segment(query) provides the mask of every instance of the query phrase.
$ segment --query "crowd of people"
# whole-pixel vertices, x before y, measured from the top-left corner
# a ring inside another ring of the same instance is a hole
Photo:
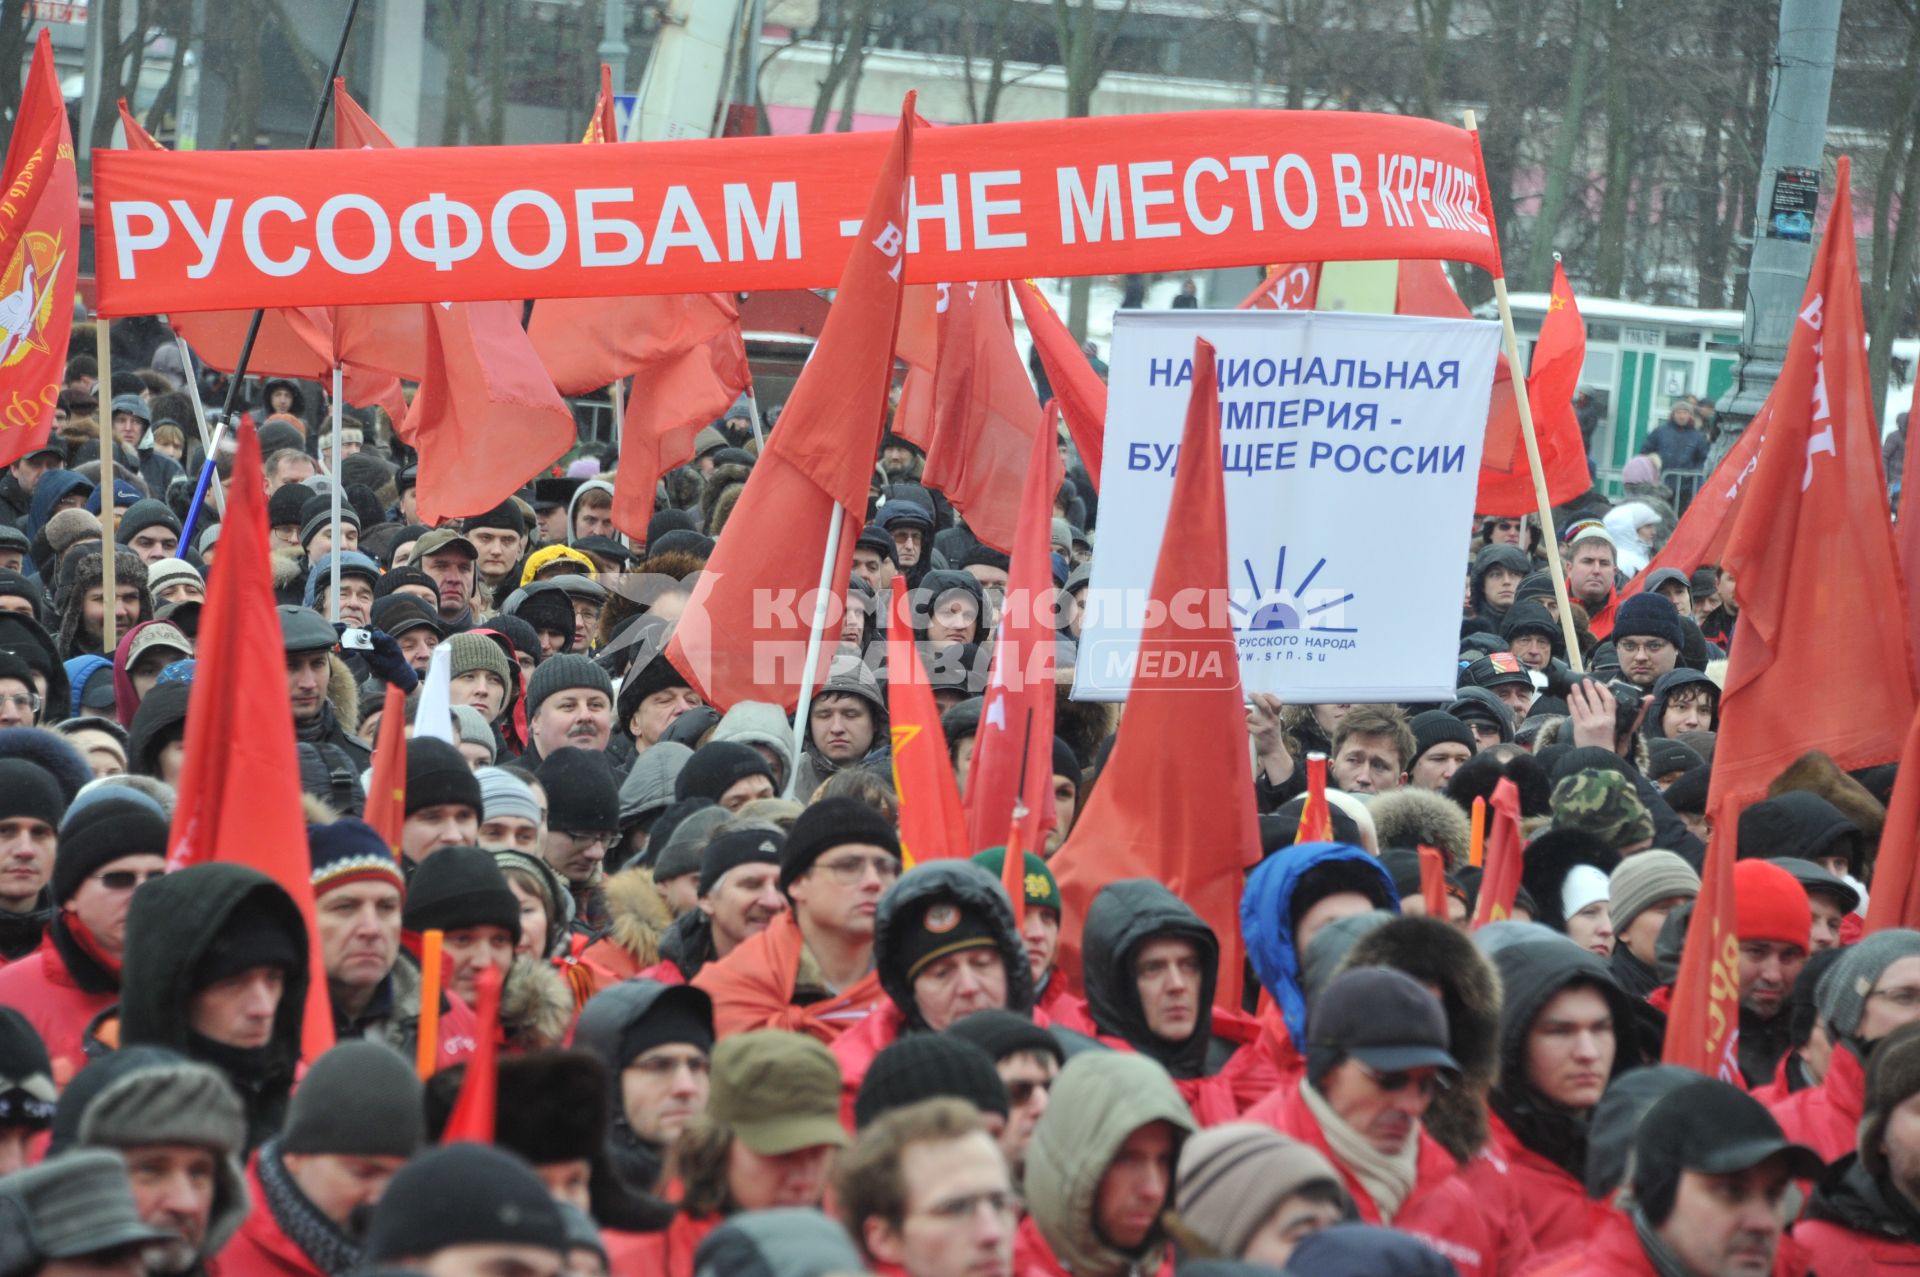
[[[1849,774],[1817,752],[1800,756],[1738,820],[1739,1079],[1718,1081],[1659,1061],[1703,860],[1719,694],[1739,605],[1714,564],[1629,579],[1670,524],[1591,494],[1555,522],[1488,516],[1466,530],[1458,693],[1437,705],[1247,703],[1246,745],[1262,844],[1229,936],[1155,878],[1110,881],[1072,918],[1050,865],[1100,781],[1120,715],[1058,694],[1051,830],[1039,848],[915,862],[902,851],[883,656],[893,578],[904,577],[956,779],[965,790],[1009,568],[920,477],[918,450],[889,434],[880,451],[829,673],[795,722],[772,701],[713,706],[661,652],[772,428],[746,401],[698,435],[693,462],[666,475],[644,536],[614,528],[611,451],[589,447],[494,510],[430,530],[414,521],[415,468],[383,423],[350,417],[343,457],[330,457],[318,387],[269,380],[253,405],[264,474],[213,458],[219,485],[265,483],[280,643],[306,810],[313,916],[270,877],[235,862],[167,869],[190,694],[197,632],[222,533],[213,506],[192,512],[199,431],[153,322],[123,323],[111,386],[74,358],[53,438],[0,477],[0,1274],[310,1277],[399,1272],[455,1277],[905,1274],[909,1277],[1203,1274],[1750,1277],[1887,1273],[1920,1264],[1920,931],[1861,932],[1894,767]],[[410,738],[398,851],[364,818],[373,744],[396,687],[411,719],[442,647],[455,739]],[[1060,670],[1071,669],[1097,530],[1097,492],[1062,438],[1067,470],[1052,524]],[[1472,929],[1482,879],[1468,813],[1505,781],[1516,789],[1527,851],[1511,917]],[[1331,838],[1301,837],[1313,753],[1327,756]],[[301,1024],[313,999],[330,1008],[335,1047],[303,1061]],[[485,1034],[501,1054],[491,1096],[462,1086]],[[491,1105],[492,1143],[459,1139],[463,1105]],[[1422,848],[1441,854],[1445,916],[1422,888]],[[1560,537],[1568,615],[1544,566],[1544,536]]]

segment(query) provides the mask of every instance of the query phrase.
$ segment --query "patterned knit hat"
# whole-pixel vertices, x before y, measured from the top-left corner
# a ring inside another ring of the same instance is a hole
[[[359,881],[385,881],[405,892],[406,884],[393,850],[379,833],[364,821],[347,817],[329,824],[308,826],[312,887],[316,899],[335,888]]]

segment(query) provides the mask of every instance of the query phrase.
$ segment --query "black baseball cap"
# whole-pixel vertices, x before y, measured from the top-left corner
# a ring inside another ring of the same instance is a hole
[[[1329,1049],[1354,1058],[1375,1071],[1392,1072],[1429,1066],[1457,1072],[1461,1067],[1449,1051],[1450,1031],[1442,1003],[1416,980],[1401,971],[1384,967],[1357,967],[1341,974],[1326,986],[1312,1004],[1308,1019],[1308,1048]]]
[[[1635,1164],[1641,1173],[1656,1174],[1664,1167],[1714,1175],[1744,1172],[1781,1153],[1788,1154],[1788,1170],[1795,1179],[1816,1179],[1825,1171],[1825,1163],[1813,1149],[1788,1141],[1775,1117],[1758,1101],[1729,1083],[1703,1077],[1669,1093],[1652,1106],[1641,1121],[1635,1139]]]

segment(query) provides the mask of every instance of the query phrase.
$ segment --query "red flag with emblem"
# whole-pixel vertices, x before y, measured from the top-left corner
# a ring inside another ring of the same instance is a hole
[[[1081,461],[1097,490],[1101,472],[1108,389],[1060,318],[1030,279],[1013,282],[1014,294],[1047,377],[1052,396],[1058,405]]]
[[[1051,797],[1055,704],[1055,631],[1052,621],[1051,521],[1061,468],[1057,448],[1050,442],[1050,427],[1030,436],[1018,529],[1009,568],[1003,612],[998,625],[966,794],[971,842],[974,851],[1008,843],[1016,802],[1027,809],[1019,840],[1024,847],[1041,850],[1056,819]]]
[[[169,868],[210,862],[243,863],[267,875],[288,892],[306,924],[313,973],[326,970],[316,918],[298,762],[284,656],[276,639],[279,629],[264,487],[258,481],[233,483],[220,543],[219,570],[211,574],[196,640],[197,678],[192,682],[184,742],[184,760],[170,832]],[[311,1062],[333,1044],[331,1007],[318,979],[304,1006],[303,1057]],[[235,475],[260,475],[261,459],[255,430],[243,424],[238,432]]]
[[[1524,853],[1517,788],[1511,780],[1503,778],[1497,784],[1489,804],[1490,826],[1485,842],[1483,875],[1472,922],[1475,929],[1493,922],[1509,920],[1521,881]]]
[[[46,28],[36,38],[33,56],[6,153],[6,198],[0,202],[0,425],[0,465],[8,465],[47,443],[51,431],[55,405],[64,382],[81,248],[77,176],[67,114]]]
[[[1187,676],[1135,677],[1109,760],[1067,840],[1050,862],[1063,899],[1062,969],[1078,972],[1083,921],[1094,896],[1110,881],[1135,877],[1153,877],[1178,894],[1212,929],[1219,946],[1217,1004],[1238,1006],[1244,968],[1238,909],[1245,873],[1259,858],[1260,844],[1235,635],[1225,603],[1228,587],[1226,516],[1214,347],[1198,339],[1194,357],[1193,385],[1148,612],[1160,621],[1142,630],[1140,650],[1166,653],[1166,669],[1185,671]],[[1197,588],[1207,591],[1203,616],[1171,602]],[[1179,760],[1181,784],[1167,784],[1169,760]]]
[[[896,574],[891,585],[891,619],[887,641],[887,694],[893,777],[899,800],[899,831],[908,864],[967,855],[965,815],[930,680],[915,648],[904,577]]]
[[[1720,708],[1709,806],[1732,803],[1732,812],[1765,795],[1768,785],[1789,763],[1810,750],[1822,750],[1846,771],[1898,759],[1915,709],[1912,659],[1905,625],[1871,623],[1902,595],[1869,382],[1846,158],[1841,157],[1832,207],[1775,389],[1771,422],[1722,561],[1734,579],[1738,613]],[[1835,661],[1835,618],[1863,620],[1845,627],[1843,678],[1808,677]]]
[[[1583,495],[1592,485],[1585,448],[1572,403],[1585,355],[1586,338],[1584,324],[1562,266],[1557,262],[1548,308],[1533,350],[1526,388],[1550,503],[1560,505]],[[1483,460],[1475,504],[1476,511],[1487,514],[1518,515],[1537,511],[1537,499],[1524,440],[1516,430],[1511,447],[1501,456]],[[1516,414],[1510,389],[1505,392],[1504,404]],[[1501,403],[1502,389],[1495,387],[1494,404]]]
[[[1316,303],[1322,262],[1269,265],[1260,284],[1237,305],[1236,309],[1314,310]]]
[[[585,133],[582,138],[583,143],[616,142],[620,140],[609,64],[601,63],[599,70],[599,88]]]
[[[828,607],[829,626],[838,626],[854,543],[866,506],[869,480],[886,416],[900,306],[908,166],[910,162],[914,95],[909,93],[823,330],[675,629],[666,655],[709,703],[724,708],[742,700],[771,701],[792,711],[798,700],[813,611],[832,527],[840,527],[835,558],[824,575],[838,609]],[[834,643],[822,642],[818,674],[826,668]]]

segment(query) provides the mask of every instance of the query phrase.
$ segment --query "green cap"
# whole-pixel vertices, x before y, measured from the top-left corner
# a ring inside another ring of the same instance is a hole
[[[1024,893],[1026,906],[1049,908],[1058,912],[1062,911],[1061,897],[1057,882],[1044,859],[1033,852],[1025,852]],[[986,849],[971,858],[999,880],[1003,872],[1006,847],[1000,846]]]
[[[1618,771],[1585,769],[1563,778],[1553,788],[1551,799],[1554,827],[1579,829],[1590,833],[1616,848],[1650,840],[1654,837],[1654,824],[1650,814],[1639,798],[1632,782]]]
[[[842,1081],[840,1066],[826,1047],[808,1036],[777,1030],[759,1030],[726,1037],[714,1049],[711,1061],[711,1085],[707,1111],[712,1118],[732,1129],[750,1151],[763,1156],[776,1156],[820,1145],[847,1146],[849,1138],[839,1119]]]

